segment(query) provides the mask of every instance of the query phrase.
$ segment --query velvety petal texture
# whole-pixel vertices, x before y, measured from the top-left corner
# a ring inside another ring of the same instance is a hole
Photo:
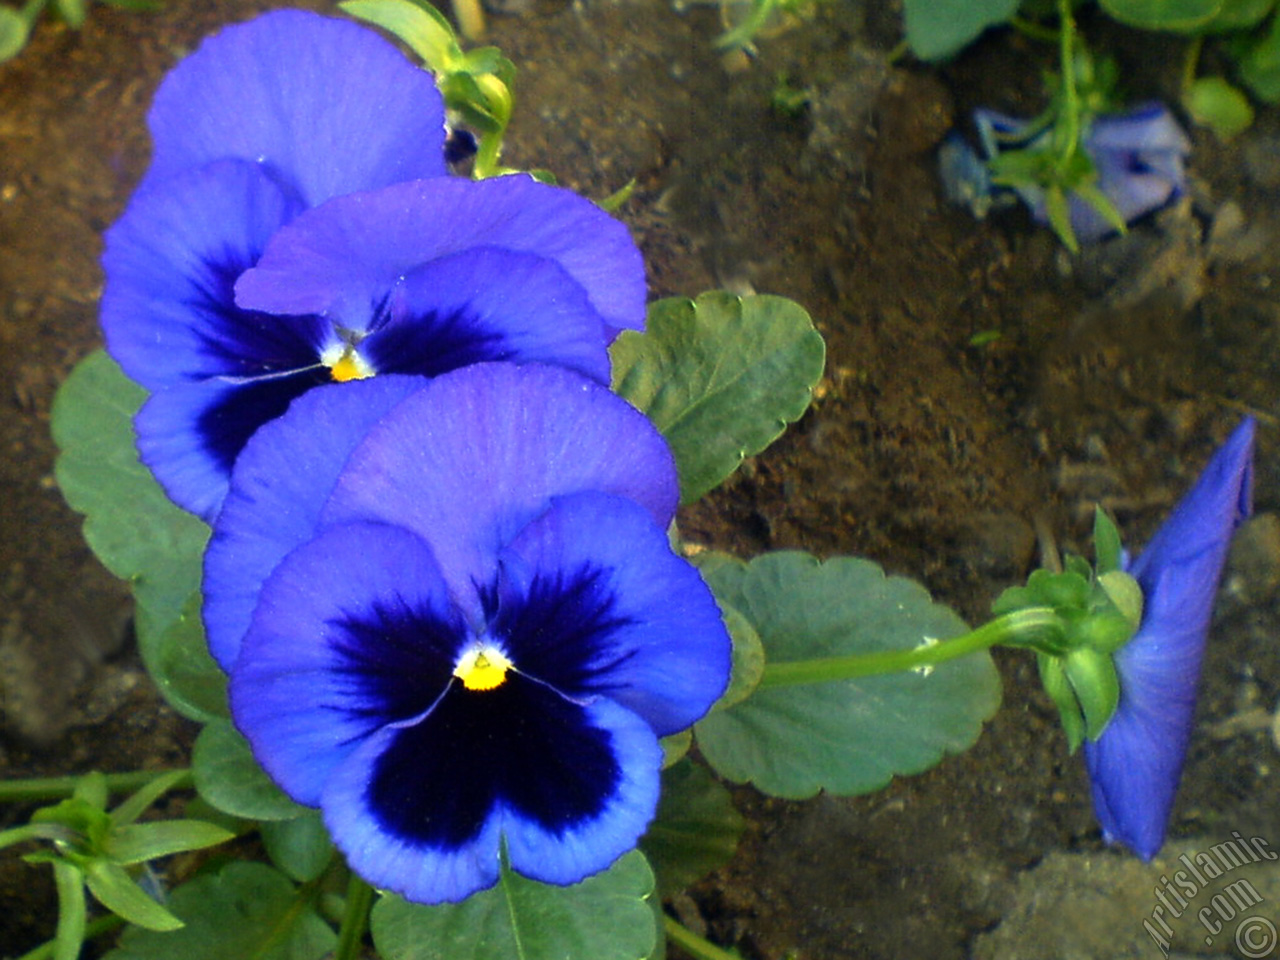
[[[558,367],[486,362],[426,380],[392,376],[312,391],[251,439],[236,466],[227,505],[219,516],[206,563],[206,623],[219,661],[229,665],[232,714],[264,768],[296,801],[318,808],[352,867],[373,884],[426,904],[460,900],[497,882],[504,843],[512,870],[539,881],[568,885],[599,871],[636,845],[656,810],[662,754],[658,739],[697,721],[725,690],[730,668],[730,642],[714,598],[695,569],[671,551],[666,532],[677,504],[678,482],[666,445],[648,420],[597,382]]]
[[[232,468],[251,436],[314,387],[396,372],[429,377],[483,361],[551,362],[608,383],[607,345],[620,328],[644,325],[644,264],[624,225],[581,197],[520,175],[479,182],[445,176],[443,102],[432,77],[364,26],[299,11],[277,11],[222,31],[181,62],[162,83],[149,118],[155,144],[152,166],[122,218],[107,234],[102,322],[109,351],[126,373],[153,394],[135,422],[141,456],[174,502],[211,522],[223,505]]]
[[[1156,856],[1164,840],[1191,733],[1201,661],[1209,629],[1213,603],[1233,531],[1250,514],[1254,421],[1245,420],[1213,457],[1192,490],[1181,501],[1139,557],[1127,566],[1145,594],[1143,616],[1138,632],[1114,657],[1121,684],[1118,709],[1096,742],[1084,743],[1084,756],[1091,780],[1095,811],[1108,841],[1122,843],[1146,861]]]
[[[431,74],[409,62],[388,40],[356,23],[297,10],[278,10],[212,35],[170,72],[157,90],[148,118],[153,142],[153,160],[141,186],[145,191],[178,173],[224,157],[252,161],[294,192],[304,206],[314,206],[333,196],[445,174],[443,103]]]

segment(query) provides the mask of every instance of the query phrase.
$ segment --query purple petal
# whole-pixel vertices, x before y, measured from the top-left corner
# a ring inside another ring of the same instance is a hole
[[[230,696],[233,718],[249,741],[260,764],[285,791],[300,803],[316,807],[331,775],[362,742],[384,727],[418,721],[432,710],[449,685],[458,649],[465,637],[429,547],[406,530],[381,525],[359,524],[333,527],[288,555],[268,578],[231,675]]]
[[[1254,420],[1245,420],[1209,462],[1193,489],[1186,495],[1129,569],[1144,591],[1143,619],[1137,635],[1115,655],[1121,688],[1119,707],[1097,742],[1084,744],[1085,759],[1092,783],[1095,809],[1107,841],[1125,844],[1146,861],[1154,857],[1163,843],[1191,733],[1199,673],[1217,587],[1233,531],[1250,512]]]
[[[562,366],[608,384],[610,367],[599,315],[591,308],[581,287],[551,260],[494,248],[476,248],[431,261],[410,273],[395,289],[388,307],[389,320],[361,342],[360,352],[378,372],[416,373],[433,376],[482,361],[542,362]]]
[[[418,728],[386,729],[364,743],[329,780],[322,801],[326,825],[352,868],[370,882],[421,903],[455,902],[497,882],[500,866],[500,843],[505,839],[512,869],[544,883],[571,884],[604,869],[636,844],[653,816],[658,796],[661,749],[647,724],[606,699],[580,707],[518,677],[484,694],[452,689]],[[486,702],[505,693],[505,701],[489,708]]]
[[[280,10],[225,30],[207,39],[166,77],[156,94],[148,119],[154,143],[153,163],[141,186],[146,190],[180,172],[229,156],[255,163],[295,191],[307,207],[334,196],[445,173],[443,104],[431,74],[414,66],[390,43],[363,26],[302,11]]]
[[[258,265],[237,281],[236,296],[242,307],[277,313],[326,313],[349,321],[360,330],[372,304],[379,302],[405,274],[435,259],[479,247],[499,248],[553,260],[583,288],[589,301],[607,326],[608,340],[620,328],[642,329],[645,316],[644,263],[625,226],[585,199],[567,190],[542,184],[525,175],[512,175],[477,182],[450,177],[398,184],[372,192],[339,197],[297,219],[274,238]]]
[[[257,167],[238,161],[223,161],[177,177],[155,191],[135,196],[123,217],[107,233],[103,263],[106,279],[100,316],[109,351],[129,376],[150,390],[214,376],[255,376],[314,363],[324,337],[314,318],[280,318],[245,310],[235,306],[232,287],[240,272],[257,260],[271,235],[297,212],[300,206]]]
[[[161,390],[151,396],[134,419],[139,454],[174,503],[212,523],[225,497],[235,460],[251,436],[264,423],[284,413],[293,400],[317,384],[317,373],[305,370],[296,374],[240,383],[216,378],[196,383],[184,383]]]
[[[717,604],[698,571],[671,551],[666,533],[643,508],[624,498],[591,492],[557,498],[551,510],[525,528],[509,549],[523,561],[519,568],[533,572],[531,581],[519,585],[513,611],[504,608],[494,629],[523,671],[571,695],[607,695],[643,718],[662,736],[687,728],[703,716],[724,691],[730,670],[730,642]]]
[[[421,378],[389,375],[317,388],[300,397],[283,417],[265,424],[243,449],[205,555],[204,576],[204,617],[210,650],[215,659],[228,673],[234,664],[264,581],[289,552],[315,535],[318,517],[344,463],[372,425],[424,382]]]
[[[345,466],[321,519],[326,523],[368,519],[405,526],[429,541],[456,596],[466,596],[474,583],[491,583],[498,553],[530,522],[548,509],[552,498],[591,489],[636,500],[664,530],[673,517],[679,496],[674,464],[664,440],[646,417],[600,384],[565,370],[541,365],[480,364],[446,374],[405,400],[372,429]]]

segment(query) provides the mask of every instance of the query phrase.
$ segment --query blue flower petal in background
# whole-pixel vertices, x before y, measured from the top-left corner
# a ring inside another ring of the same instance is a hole
[[[1104,114],[1093,117],[1081,143],[1095,167],[1097,188],[1113,203],[1127,224],[1181,197],[1187,186],[1185,163],[1192,144],[1167,107],[1159,103],[1147,103],[1120,114]],[[940,167],[948,200],[969,206],[978,216],[983,216],[1004,188],[993,186],[975,151],[960,139],[951,136],[940,152]],[[987,161],[1008,150],[1050,150],[1053,130],[1032,131],[1029,123],[991,110],[979,109],[973,113]],[[1084,199],[1074,193],[1068,197],[1071,226],[1078,240],[1091,243],[1115,231],[1114,226]],[[1031,184],[1018,184],[1012,187],[1040,224],[1049,223],[1044,188]]]
[[[205,630],[211,654],[223,669],[231,671],[265,579],[287,554],[315,534],[320,514],[344,463],[372,426],[394,406],[424,385],[420,377],[388,375],[313,390],[298,399],[287,415],[264,425],[245,447],[205,555],[203,581]]]
[[[444,175],[444,106],[432,74],[413,65],[391,43],[373,31],[352,22],[301,11],[279,10],[222,30],[205,41],[169,73],[157,91],[148,118],[154,147],[151,165],[141,186],[145,191],[180,172],[223,158],[239,158],[259,165],[306,206],[314,206],[331,197],[408,180]]]
[[[655,812],[662,755],[657,737],[696,722],[725,690],[730,666],[730,642],[714,599],[697,571],[671,551],[665,531],[675,507],[676,481],[667,452],[649,422],[601,385],[558,368],[482,363],[432,380],[384,412],[343,466],[335,447],[301,465],[338,473],[333,495],[313,533],[292,548],[255,538],[276,563],[266,577],[231,669],[232,715],[267,772],[298,802],[318,807],[351,866],[372,883],[420,902],[456,901],[497,882],[504,842],[512,869],[536,880],[569,885],[603,869],[636,844]],[[272,492],[274,460],[309,443],[315,431],[303,412],[360,400],[352,389],[328,388],[306,397],[247,446],[213,542],[253,549],[255,540],[225,528],[258,525],[283,506],[293,481]],[[231,588],[229,552],[213,593]]]
[[[603,321],[610,341],[619,329],[643,329],[646,297],[643,260],[624,225],[589,201],[568,190],[539,183],[527,175],[517,174],[475,182],[456,177],[397,184],[384,190],[342,197],[306,214],[278,235],[257,266],[236,283],[239,305],[275,313],[302,314],[327,311],[361,330],[369,309],[411,269],[435,259],[482,246],[535,255],[551,260],[578,283]]]
[[[1092,785],[1095,812],[1108,842],[1123,843],[1146,861],[1154,857],[1163,844],[1190,737],[1201,663],[1217,587],[1233,531],[1250,512],[1254,421],[1244,421],[1211,460],[1194,487],[1181,501],[1138,558],[1126,567],[1144,590],[1144,613],[1138,632],[1114,657],[1121,684],[1118,709],[1096,742],[1084,743],[1084,754]]]

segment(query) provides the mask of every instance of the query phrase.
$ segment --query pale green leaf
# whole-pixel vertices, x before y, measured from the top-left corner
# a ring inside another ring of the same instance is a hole
[[[458,903],[431,906],[409,903],[394,895],[382,899],[372,911],[371,930],[381,960],[644,960],[652,955],[657,945],[657,927],[649,900],[654,894],[654,876],[642,853],[633,850],[604,872],[567,887],[539,883],[505,870],[498,885]]]
[[[162,934],[134,927],[125,930],[118,947],[106,955],[106,960],[294,960],[319,960],[335,948],[336,934],[312,909],[309,896],[300,892],[288,878],[262,863],[232,862],[215,874],[203,874],[175,889],[170,897],[169,910],[186,924],[181,930]]]
[[[958,52],[974,40],[989,27],[1008,22],[1018,8],[1019,0],[904,0],[906,40],[913,54],[923,60],[935,60],[945,58]]]
[[[306,810],[284,794],[258,765],[245,738],[226,720],[217,720],[206,725],[197,738],[192,755],[192,770],[196,788],[203,799],[217,809],[241,818],[264,821],[294,819]]]
[[[650,304],[645,334],[626,330],[611,348],[615,391],[647,414],[670,444],[678,466],[682,503],[693,502],[726,479],[745,458],[763,450],[806,411],[824,366],[825,344],[805,311],[792,301],[776,296],[737,297],[722,291],[704,293],[694,301],[675,297]]]
[[[695,737],[707,762],[729,781],[754,783],[763,793],[802,799],[823,790],[848,796],[883,788],[893,776],[918,773],[938,763],[945,755],[969,748],[1000,703],[1000,682],[989,655],[982,651],[931,669],[814,684],[761,688],[735,708],[710,714],[695,726]],[[859,558],[837,557],[822,563],[805,553],[781,552],[762,555],[749,564],[721,564],[705,574],[715,594],[744,615],[756,627],[765,648],[767,685],[769,664],[906,649],[966,633],[966,625],[951,610],[933,602],[920,584],[902,577],[886,577],[878,565]]]

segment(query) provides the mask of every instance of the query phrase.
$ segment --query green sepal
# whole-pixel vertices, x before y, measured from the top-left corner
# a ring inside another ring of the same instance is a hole
[[[1040,653],[1037,658],[1041,684],[1057,708],[1070,753],[1074,754],[1083,741],[1086,725],[1079,705],[1066,674],[1065,665],[1062,658]]]
[[[1071,652],[1065,659],[1065,672],[1081,708],[1084,720],[1084,734],[1088,739],[1096,741],[1114,714],[1119,702],[1120,688],[1119,680],[1112,655],[1089,648],[1081,648]]]
[[[1118,529],[1107,513],[1099,507],[1095,509],[1093,533],[1096,571],[1101,575],[1121,569],[1122,563],[1122,545]]]
[[[1098,583],[1115,610],[1123,619],[1127,628],[1127,634],[1111,650],[1117,649],[1129,640],[1141,624],[1144,607],[1144,599],[1141,587],[1133,576],[1119,570],[1114,570],[1099,576]]]

